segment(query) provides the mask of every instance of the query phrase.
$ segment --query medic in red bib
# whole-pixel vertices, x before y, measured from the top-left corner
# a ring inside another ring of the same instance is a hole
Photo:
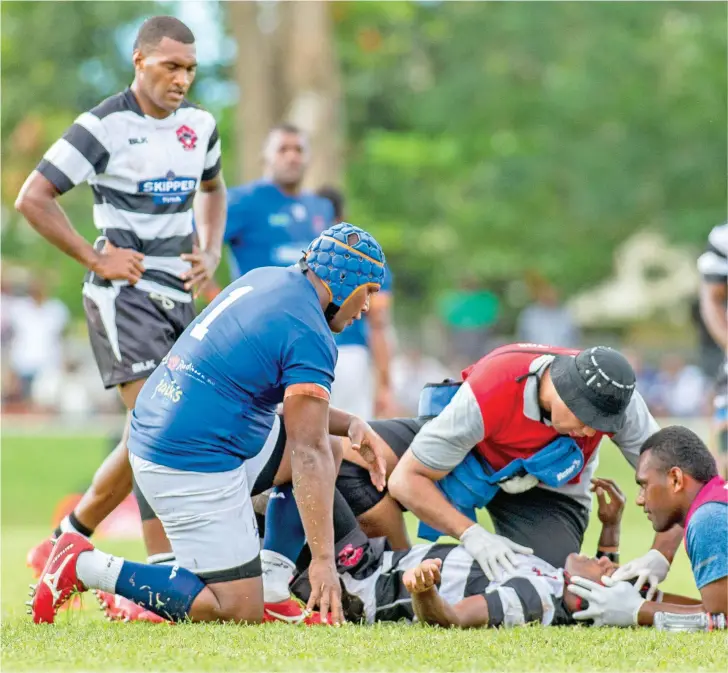
[[[521,551],[545,536],[552,542],[554,562],[580,549],[591,505],[590,482],[597,465],[597,449],[604,436],[609,436],[632,466],[636,466],[641,444],[659,428],[635,386],[635,374],[626,359],[612,348],[596,347],[580,351],[533,344],[513,344],[496,349],[462,372],[463,383],[445,409],[419,431],[389,479],[389,492],[426,524],[459,540],[492,578],[503,568],[509,569],[514,551]],[[566,484],[549,488],[527,472],[499,484],[499,499],[515,498],[532,504],[532,508],[519,507],[523,514],[497,532],[501,535],[493,535],[459,511],[436,485],[474,451],[495,473],[516,460],[534,456],[560,437],[571,437],[584,455],[582,468]],[[681,530],[658,534],[655,545],[663,559],[672,558],[680,542]],[[544,525],[547,512],[561,511],[559,520],[550,515],[548,527]]]

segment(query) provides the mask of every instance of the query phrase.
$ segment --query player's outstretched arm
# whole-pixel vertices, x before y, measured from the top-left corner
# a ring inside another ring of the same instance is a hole
[[[445,627],[474,628],[487,626],[489,621],[488,605],[483,596],[474,596],[466,598],[454,605],[449,604],[437,591],[437,584],[440,580],[440,571],[442,564],[441,559],[427,559],[416,567],[405,572],[402,581],[412,597],[413,609],[418,620],[423,623]]]
[[[326,399],[306,394],[290,394],[286,392],[283,413],[287,439],[291,452],[292,476],[295,496],[312,556],[309,573],[312,592],[307,606],[312,610],[318,602],[323,617],[331,610],[333,623],[343,623],[340,586],[335,564],[333,521],[333,498],[336,473],[334,461],[328,438],[328,403]]]
[[[473,521],[456,509],[435,484],[449,473],[449,470],[436,470],[422,464],[409,449],[404,454],[390,477],[388,486],[392,496],[417,516],[420,520],[449,536],[459,539],[463,533],[473,525]]]
[[[609,479],[596,478],[591,480],[591,491],[596,493],[598,504],[598,517],[602,525],[600,536],[598,543],[597,556],[607,556],[614,564],[619,564],[619,551],[621,524],[626,499],[624,494],[615,482]]]
[[[372,428],[367,422],[358,417],[336,408],[329,407],[329,431],[331,435],[348,438],[350,449],[360,455],[371,476],[372,483],[379,491],[383,491],[386,484],[387,466],[387,456],[392,455],[392,450],[388,445]]]

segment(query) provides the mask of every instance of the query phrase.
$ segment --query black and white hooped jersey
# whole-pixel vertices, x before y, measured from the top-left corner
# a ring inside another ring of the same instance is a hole
[[[709,234],[707,250],[698,258],[698,268],[703,278],[709,282],[728,282],[728,223],[713,228]]]
[[[65,133],[46,153],[37,168],[62,194],[83,182],[88,182],[94,195],[93,219],[102,236],[116,246],[135,249],[144,254],[145,273],[136,286],[140,290],[162,294],[182,302],[192,300],[179,275],[189,268],[189,264],[180,259],[181,254],[193,251],[193,200],[201,181],[210,180],[219,173],[221,164],[220,142],[215,121],[210,113],[186,101],[174,113],[161,120],[144,115],[132,91],[128,89],[105,100],[92,109],[80,115]]]
[[[414,545],[410,550],[401,552],[383,551],[367,564],[371,572],[358,566],[354,572],[343,572],[339,561],[340,576],[347,591],[362,601],[367,622],[384,621],[415,620],[411,597],[403,585],[402,576],[406,570],[414,568],[426,559],[438,558],[442,560],[440,594],[451,605],[471,596],[484,595],[489,610],[489,627],[511,627],[531,623],[553,625],[571,623],[571,618],[563,606],[564,577],[562,569],[557,569],[538,557],[527,555],[516,555],[517,565],[515,574],[504,574],[500,581],[489,581],[478,564],[461,545],[447,544]],[[364,556],[372,557],[370,548]]]

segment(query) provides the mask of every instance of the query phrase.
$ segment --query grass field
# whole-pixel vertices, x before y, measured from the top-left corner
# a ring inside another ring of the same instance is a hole
[[[91,595],[86,597],[86,610],[61,613],[55,626],[34,626],[24,611],[30,572],[24,565],[26,550],[49,533],[49,519],[57,501],[68,492],[83,488],[102,459],[106,442],[104,438],[43,437],[3,438],[1,455],[2,479],[2,576],[2,670],[245,671],[390,671],[413,670],[486,671],[490,670],[619,671],[695,670],[724,671],[728,668],[728,639],[725,634],[677,634],[640,630],[529,627],[515,630],[458,631],[394,624],[336,629],[295,627],[279,624],[262,626],[110,624],[104,621]],[[623,524],[622,555],[624,560],[646,551],[653,537],[650,525],[633,503],[635,492],[632,471],[613,447],[604,447],[599,473],[616,478],[630,499]],[[698,595],[682,548],[664,588],[677,593]],[[103,541],[103,549],[138,560],[144,558],[141,542]],[[595,549],[599,526],[597,521],[589,529],[583,550],[590,553]]]

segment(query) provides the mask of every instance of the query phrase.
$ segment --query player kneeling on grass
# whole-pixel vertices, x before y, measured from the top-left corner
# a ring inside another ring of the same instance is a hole
[[[589,601],[589,606],[576,619],[592,619],[595,624],[621,626],[652,624],[654,612],[682,615],[700,613],[728,615],[728,485],[718,474],[716,463],[706,446],[695,433],[685,427],[671,426],[652,435],[642,446],[636,476],[640,488],[636,503],[644,509],[657,533],[678,525],[684,528],[684,543],[702,600],[690,606],[658,604],[643,599],[632,585],[621,580],[634,574],[628,564],[609,577],[602,578],[603,586],[598,579],[575,577],[569,591]],[[637,584],[650,578],[640,574]]]
[[[384,255],[376,240],[362,230],[344,222],[321,233],[297,267],[255,269],[225,289],[185,331],[143,387],[133,411],[129,441],[130,461],[138,485],[163,525],[178,562],[173,568],[135,563],[100,552],[83,536],[66,532],[58,538],[30,603],[34,622],[53,622],[56,611],[73,593],[92,588],[121,595],[170,620],[260,622],[265,614],[259,539],[250,494],[262,473],[288,463],[296,486],[295,495],[313,558],[310,571],[314,588],[308,606],[318,604],[326,615],[330,606],[334,623],[342,621],[339,579],[335,568],[332,506],[336,468],[328,434],[347,436],[376,462],[382,440],[361,420],[327,406],[337,353],[333,336],[367,311],[370,294],[377,291],[383,278]],[[282,401],[286,440],[282,458],[277,452],[282,428],[275,409]],[[383,488],[384,461],[378,463]]]

